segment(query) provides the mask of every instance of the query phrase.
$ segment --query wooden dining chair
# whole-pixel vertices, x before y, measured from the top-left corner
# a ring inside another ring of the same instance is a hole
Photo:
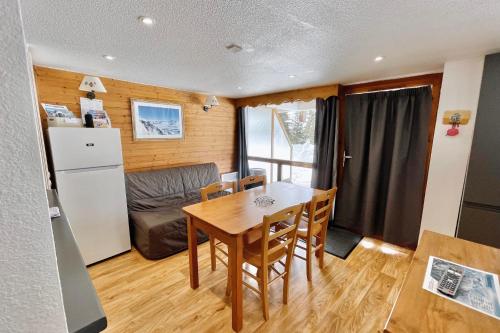
[[[327,228],[330,217],[337,188],[335,187],[323,193],[313,196],[307,212],[302,218],[297,231],[298,241],[295,246],[305,251],[307,257],[303,257],[295,253],[295,256],[306,261],[307,270],[306,271],[308,281],[311,281],[312,275],[312,262],[313,252],[318,257],[321,270],[324,266],[324,254]]]
[[[256,184],[262,184],[264,187],[267,183],[267,179],[265,175],[260,175],[258,176],[248,176],[244,178],[242,178],[239,182],[239,190],[241,191],[245,191],[247,186],[253,185]]]
[[[264,319],[269,320],[268,285],[280,278],[284,280],[283,293],[283,303],[287,304],[289,288],[289,282],[291,261],[297,238],[297,232],[303,211],[304,205],[300,204],[289,207],[271,215],[264,216],[262,230],[262,235],[260,239],[251,243],[245,243],[243,251],[243,260],[253,266],[257,268],[257,274],[255,275],[245,269],[242,271],[247,275],[258,282],[259,290],[243,280],[243,284],[258,294],[261,298]],[[273,231],[273,226],[284,221],[294,221],[286,227],[276,232]],[[277,262],[283,267],[281,272],[273,266]],[[271,279],[271,270],[275,272],[276,276]],[[286,262],[281,261],[286,256]]]
[[[211,258],[211,267],[212,271],[216,270],[216,263],[217,259],[227,267],[228,253],[225,249],[221,247],[222,243],[214,238],[213,236],[209,235],[210,250]],[[233,194],[236,193],[236,182],[217,182],[209,185],[201,189],[201,201],[208,201],[211,194],[220,194],[227,190],[231,189]],[[224,258],[218,256],[216,252],[217,250],[224,256]]]

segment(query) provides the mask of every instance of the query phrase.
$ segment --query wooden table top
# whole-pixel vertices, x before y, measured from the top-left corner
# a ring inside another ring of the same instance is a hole
[[[245,191],[192,205],[182,208],[185,213],[198,218],[232,235],[237,235],[242,234],[251,229],[257,228],[262,224],[263,216],[272,214],[292,205],[310,202],[313,195],[323,193],[324,191],[282,182],[276,182]],[[274,204],[265,208],[259,207],[253,202],[256,198],[262,196],[270,196],[275,200]]]
[[[433,256],[448,260],[474,268],[494,273],[500,275],[500,249],[494,248],[428,231],[424,231],[402,288],[385,328],[385,332],[500,332],[500,321],[494,318],[432,293],[422,288],[429,256]]]

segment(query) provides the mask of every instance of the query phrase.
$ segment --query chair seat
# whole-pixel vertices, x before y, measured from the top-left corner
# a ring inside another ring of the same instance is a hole
[[[261,265],[262,244],[261,239],[253,242],[245,245],[244,246],[243,256],[245,261],[256,267],[260,267]],[[281,258],[286,255],[287,247],[283,247],[275,252],[269,256],[269,264],[277,261]],[[269,243],[269,249],[280,244],[279,240],[271,240]]]
[[[262,229],[253,229],[255,230],[251,230],[244,234],[243,239],[244,237],[244,243],[247,244],[253,243],[261,239],[262,235]]]
[[[307,231],[309,224],[307,219],[303,217],[302,216],[297,232],[298,237],[302,238],[306,238],[307,236]],[[322,228],[321,224],[313,224],[312,229],[312,236],[316,235],[320,233]]]
[[[248,244],[253,243],[261,239],[262,235],[262,230],[260,229],[254,229],[256,230],[252,230],[244,234],[243,237],[244,244]],[[222,241],[218,240],[216,240],[216,245],[224,244]]]
[[[297,232],[297,236],[301,238],[307,238],[307,230],[309,225],[308,221],[308,217],[302,216]],[[316,235],[320,233],[322,228],[321,224],[315,224],[313,225],[312,236]],[[284,221],[279,224],[291,225],[294,221]]]

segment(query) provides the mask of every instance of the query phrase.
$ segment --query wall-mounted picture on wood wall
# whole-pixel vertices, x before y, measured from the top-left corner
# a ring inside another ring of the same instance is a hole
[[[179,139],[183,138],[183,119],[182,106],[178,104],[166,102],[139,100],[131,99],[132,111],[132,116],[134,140],[151,140],[174,139]]]

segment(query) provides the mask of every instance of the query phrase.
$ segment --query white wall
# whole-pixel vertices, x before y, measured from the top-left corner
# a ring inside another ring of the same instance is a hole
[[[474,127],[477,109],[484,62],[484,56],[464,60],[445,62],[442,86],[433,144],[421,225],[420,236],[424,230],[430,230],[448,235],[454,236],[461,203],[463,189],[473,136]],[[472,110],[471,120],[468,125],[460,126],[460,132],[458,136],[452,137],[446,136],[446,130],[451,126],[442,124],[443,113],[447,110],[458,110]]]
[[[55,250],[45,190],[35,121],[38,115],[33,105],[24,36],[18,0],[0,1],[0,144],[0,310],[0,332],[67,332],[66,323],[56,262]]]

